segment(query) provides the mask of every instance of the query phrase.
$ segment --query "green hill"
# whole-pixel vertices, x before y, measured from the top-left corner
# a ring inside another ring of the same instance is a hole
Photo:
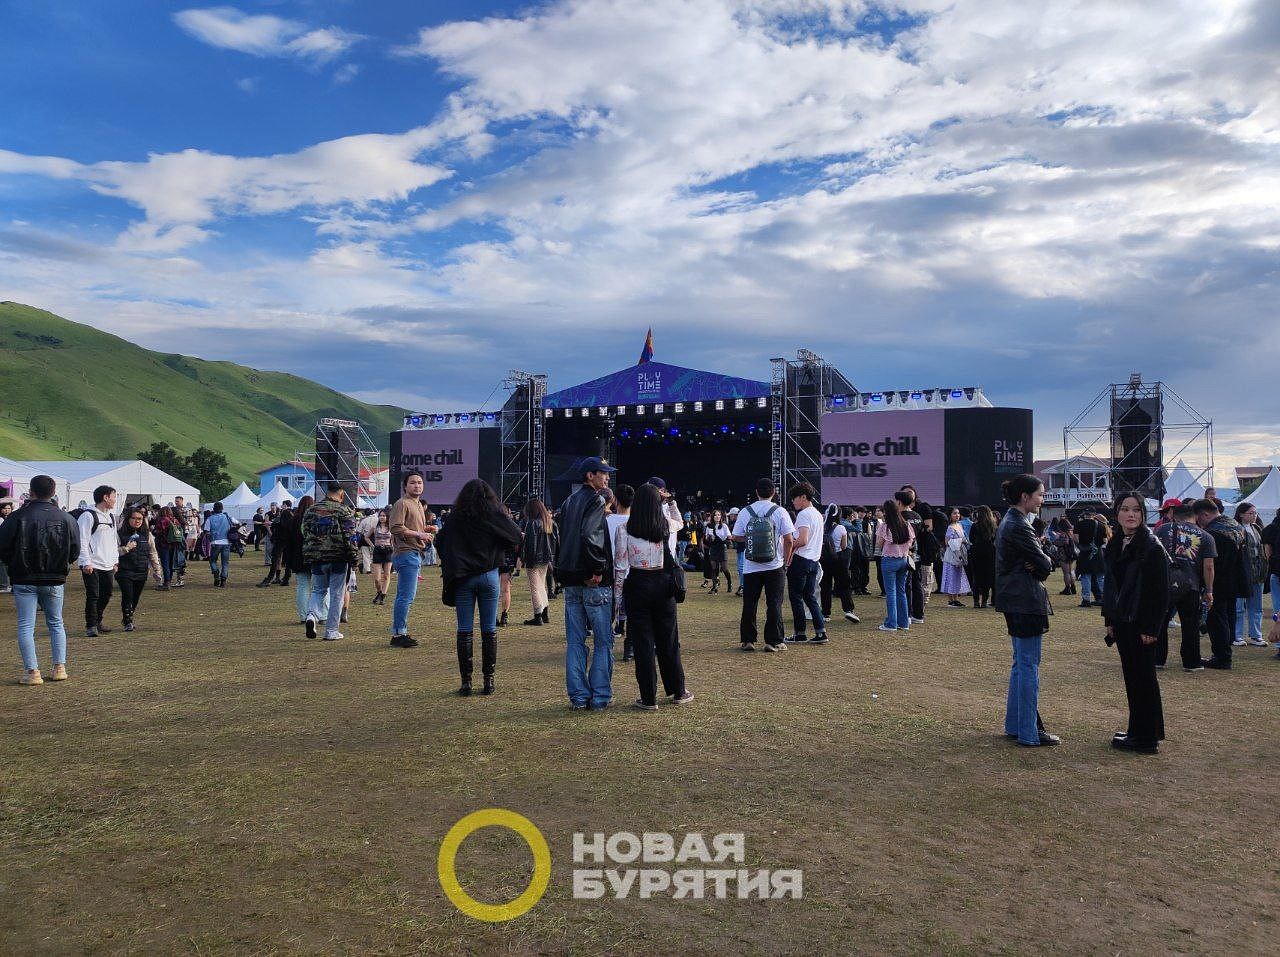
[[[0,456],[21,460],[86,459],[131,459],[155,442],[166,442],[184,455],[203,445],[225,454],[233,481],[252,481],[255,472],[313,447],[312,430],[319,417],[357,419],[387,456],[388,433],[402,424],[403,409],[367,404],[306,379],[284,373],[260,371],[240,365],[148,351],[125,340],[29,306],[0,301]]]

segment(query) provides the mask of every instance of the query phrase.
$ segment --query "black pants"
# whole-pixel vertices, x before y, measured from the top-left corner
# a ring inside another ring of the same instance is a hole
[[[1155,665],[1165,665],[1168,657],[1168,640],[1169,626],[1174,614],[1178,615],[1181,628],[1181,640],[1180,653],[1184,667],[1194,668],[1201,664],[1199,624],[1201,598],[1198,593],[1187,593],[1172,604],[1157,640],[1155,654]]]
[[[676,602],[672,596],[669,576],[661,571],[645,571],[633,569],[628,573],[624,586],[624,598],[627,609],[626,632],[634,651],[637,682],[641,701],[646,704],[656,704],[657,671],[661,673],[664,694],[678,696],[685,692],[685,677],[680,656]]]
[[[1165,738],[1165,732],[1161,698],[1155,666],[1156,660],[1156,645],[1142,643],[1138,626],[1128,623],[1122,623],[1115,626],[1116,645],[1119,652],[1129,709],[1128,735],[1131,741],[1143,745],[1153,744]]]
[[[874,561],[876,568],[876,575],[877,583],[881,597],[885,597],[885,587],[883,578],[883,574],[881,566],[881,560],[878,556]]]
[[[909,571],[907,583],[907,594],[910,618],[923,620],[925,616],[924,592],[923,581],[918,567]]]
[[[122,621],[126,626],[132,622],[137,607],[146,584],[146,578],[135,579],[117,576],[116,580],[119,586]]]
[[[761,591],[765,596],[765,615],[764,638],[766,644],[775,646],[783,642],[782,604],[786,573],[782,567],[771,571],[746,573],[742,576],[743,604],[740,626],[740,638],[743,643],[754,645],[757,637],[756,612]]]
[[[112,572],[95,569],[83,575],[85,590],[85,614],[86,628],[95,628],[101,622],[102,616],[112,597]]]
[[[988,587],[972,586],[974,607],[986,606],[990,603],[992,595],[992,588]]]
[[[1236,627],[1236,599],[1233,593],[1235,589],[1215,589],[1213,602],[1209,609],[1207,617],[1207,627],[1213,658],[1226,664],[1230,664],[1232,660],[1232,643],[1234,639]]]
[[[852,612],[854,607],[850,574],[850,560],[847,552],[842,552],[834,557],[822,562],[823,576],[820,586],[820,602],[824,618],[830,619],[833,595],[839,599],[843,612]]]
[[[724,560],[707,559],[704,568],[704,578],[713,582],[713,588],[718,584],[719,575],[724,574],[727,589],[732,590],[733,585],[730,573]]]
[[[870,581],[870,563],[868,559],[862,558],[855,558],[850,563],[850,575],[852,588],[856,594],[867,594]]]

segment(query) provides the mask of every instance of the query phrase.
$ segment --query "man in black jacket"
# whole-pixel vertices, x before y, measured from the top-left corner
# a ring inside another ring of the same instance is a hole
[[[584,479],[562,506],[559,519],[561,538],[555,566],[556,577],[565,594],[566,647],[566,685],[572,708],[599,710],[609,707],[612,697],[613,630],[612,625],[613,585],[613,559],[605,517],[605,506],[599,492],[608,487],[609,475],[617,471],[598,457],[588,457],[581,462],[578,472]],[[594,644],[588,671],[587,628],[592,632]]]
[[[75,520],[51,501],[56,489],[55,480],[40,474],[30,481],[30,501],[0,523],[0,560],[7,568],[12,583],[18,623],[18,642],[25,670],[19,682],[29,685],[42,684],[34,638],[36,608],[43,612],[50,636],[54,669],[49,680],[66,680],[66,636],[62,615],[65,582],[72,564],[80,552],[79,530]]]
[[[1236,599],[1247,595],[1243,566],[1244,533],[1239,524],[1229,517],[1220,514],[1220,507],[1214,499],[1206,498],[1198,501],[1193,505],[1196,524],[1211,535],[1216,546],[1211,602],[1207,617],[1207,628],[1213,657],[1202,661],[1206,668],[1229,671],[1232,666],[1232,644],[1236,628]]]

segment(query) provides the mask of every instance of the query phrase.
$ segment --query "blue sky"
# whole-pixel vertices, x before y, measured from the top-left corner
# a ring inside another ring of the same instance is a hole
[[[1121,4],[1071,0],[1048,8],[1000,0],[650,0],[498,4],[284,0],[211,6],[141,2],[52,4],[11,0],[0,6],[0,297],[31,303],[155,347],[297,372],[353,394],[425,410],[475,407],[512,366],[549,372],[558,389],[632,363],[651,324],[659,360],[766,379],[768,357],[810,347],[868,390],[979,383],[997,403],[1034,407],[1041,453],[1061,449],[1061,428],[1102,386],[1135,370],[1165,381],[1215,420],[1219,468],[1280,459],[1276,294],[1280,222],[1280,12],[1260,0]]]

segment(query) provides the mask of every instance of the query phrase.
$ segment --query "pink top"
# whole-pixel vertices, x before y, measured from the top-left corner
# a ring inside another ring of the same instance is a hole
[[[886,522],[881,522],[877,530],[877,540],[881,545],[883,557],[907,558],[915,538],[914,530],[910,523],[907,524],[908,532],[908,539],[906,543],[902,544],[895,543],[891,532]]]

